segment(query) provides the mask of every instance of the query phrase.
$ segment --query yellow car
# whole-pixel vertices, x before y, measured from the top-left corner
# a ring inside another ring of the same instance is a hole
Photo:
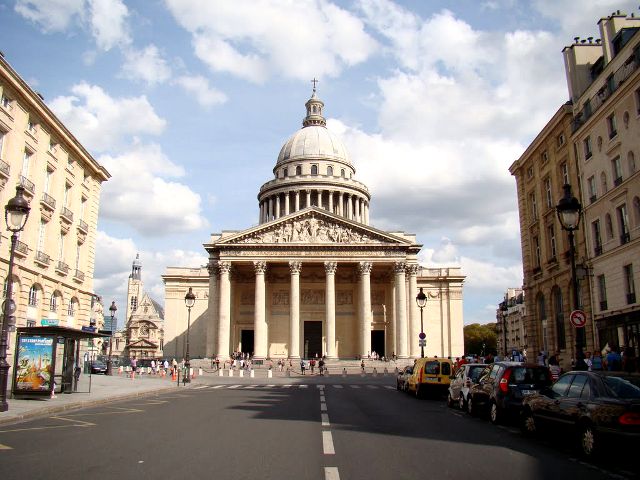
[[[446,392],[450,384],[450,378],[453,372],[453,364],[451,360],[446,358],[429,357],[427,358],[418,358],[414,365],[412,375],[408,378],[406,390],[410,393],[414,393],[416,397],[420,397],[428,393],[442,393]]]

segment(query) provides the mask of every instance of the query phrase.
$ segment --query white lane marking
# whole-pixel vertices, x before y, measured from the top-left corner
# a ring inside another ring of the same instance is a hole
[[[272,388],[276,386],[277,385],[271,384],[267,384],[269,385],[265,385],[265,388]]]
[[[321,412],[326,412],[327,410],[327,406],[325,402],[321,402],[320,408]]]
[[[323,453],[326,455],[331,455],[335,454],[334,446],[333,444],[332,435],[330,431],[324,431],[322,432],[323,444]]]
[[[372,389],[376,389],[379,387],[375,385],[367,385],[367,388]]]
[[[258,387],[258,385],[249,385],[244,387],[246,389],[254,389]]]
[[[301,389],[305,389],[308,388],[308,385],[299,385],[300,390]]]
[[[361,387],[358,385],[351,385],[350,387],[354,389],[358,389]]]
[[[287,385],[282,385],[283,388],[289,388],[293,386],[294,385],[289,384]]]
[[[200,386],[194,387],[194,390],[197,390],[209,388],[209,386],[207,385],[202,385]]]
[[[241,385],[232,385],[227,388],[231,389],[236,389],[241,387]]]
[[[327,413],[321,413],[321,418],[322,426],[325,427],[329,427],[330,425],[329,418]]]
[[[325,476],[325,480],[340,480],[339,472],[337,467],[324,467]]]
[[[317,388],[322,390],[323,389],[325,388],[325,385],[320,384],[316,386],[318,387]]]
[[[13,448],[7,445],[0,444],[0,450],[8,450],[13,449]]]
[[[320,401],[323,402],[326,400],[325,396],[323,395],[320,396]]]
[[[392,386],[384,386],[384,388],[392,390],[394,390],[397,389]]]
[[[223,388],[226,386],[224,385],[217,385],[210,387],[213,389],[218,389]]]
[[[336,385],[338,384],[332,386],[337,389],[341,389],[344,387],[341,385]]]

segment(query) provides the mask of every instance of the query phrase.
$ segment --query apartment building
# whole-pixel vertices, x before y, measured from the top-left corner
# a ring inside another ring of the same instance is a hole
[[[16,326],[57,325],[74,328],[89,325],[94,301],[93,279],[96,254],[95,248],[101,184],[110,178],[109,173],[89,153],[46,105],[42,96],[31,88],[7,62],[4,57],[0,56],[0,204],[3,208],[16,193],[15,186],[22,185],[31,208],[25,228],[20,234],[15,253],[15,264],[12,278],[14,299],[17,305]],[[10,238],[10,233],[3,224],[0,242],[0,273],[6,293]],[[10,336],[9,364],[12,358],[15,333]]]
[[[637,355],[640,342],[640,307],[636,293],[640,270],[640,177],[638,167],[640,148],[640,18],[617,11],[599,21],[601,40],[577,40],[563,50],[570,96],[573,106],[573,141],[578,161],[580,183],[583,187],[583,203],[591,295],[593,300],[593,319],[596,325],[598,348],[609,346],[630,346],[635,348]]]
[[[505,293],[503,301],[499,305],[496,314],[497,351],[500,356],[510,355],[512,351],[516,350],[521,352],[525,352],[530,358],[535,357],[536,352],[532,352],[528,349],[527,336],[527,330],[525,324],[525,311],[526,313],[523,288],[508,288]]]

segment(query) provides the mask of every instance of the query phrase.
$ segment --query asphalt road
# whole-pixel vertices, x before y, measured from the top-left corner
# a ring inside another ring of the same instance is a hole
[[[239,382],[196,386],[161,395],[72,412],[0,428],[0,478],[5,479],[178,479],[367,479],[515,479],[578,478],[582,479],[633,478],[635,462],[607,462],[595,465],[581,462],[559,440],[542,441],[525,438],[512,426],[495,427],[487,421],[447,408],[444,401],[429,399],[419,400],[396,391],[390,377],[342,379],[313,377],[291,385]]]

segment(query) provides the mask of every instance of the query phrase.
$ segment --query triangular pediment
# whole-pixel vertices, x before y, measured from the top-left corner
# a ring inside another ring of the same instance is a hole
[[[133,347],[138,348],[157,348],[157,344],[155,344],[152,342],[145,339],[140,339],[135,341],[134,341],[129,344],[129,348]]]
[[[216,245],[243,244],[336,244],[397,245],[408,246],[414,243],[399,236],[353,221],[349,220],[316,207],[308,208],[273,221],[239,232],[235,232],[216,241]]]

